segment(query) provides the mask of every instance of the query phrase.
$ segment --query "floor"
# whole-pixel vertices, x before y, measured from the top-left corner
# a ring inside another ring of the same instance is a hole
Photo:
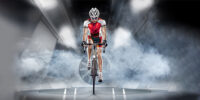
[[[96,87],[96,92],[94,96],[92,93],[92,87],[74,87],[72,88],[53,89],[35,90],[29,90],[23,91],[16,93],[16,96],[17,100],[200,100],[200,94],[188,93],[169,92],[166,90],[160,90],[140,89],[129,89],[125,88],[107,87]]]

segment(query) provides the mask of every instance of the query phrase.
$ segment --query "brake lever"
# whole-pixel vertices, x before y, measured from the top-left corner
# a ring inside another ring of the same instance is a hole
[[[84,54],[86,52],[86,48],[87,47],[83,46],[84,50]]]

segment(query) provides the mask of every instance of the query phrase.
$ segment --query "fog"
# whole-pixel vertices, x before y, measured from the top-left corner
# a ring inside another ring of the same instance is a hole
[[[152,47],[147,50],[144,50],[144,47],[139,43],[134,38],[129,30],[125,28],[120,27],[115,30],[113,35],[110,35],[108,30],[108,42],[109,46],[106,49],[106,53],[102,55],[104,56],[109,64],[109,66],[103,66],[104,71],[107,71],[104,69],[109,69],[109,73],[106,73],[103,75],[105,80],[107,80],[103,86],[113,86],[124,87],[135,88],[135,86],[127,86],[127,84],[131,84],[138,83],[143,85],[136,87],[139,88],[146,88],[150,84],[151,84],[158,79],[163,79],[168,76],[170,72],[170,68],[169,63],[167,58],[160,54],[159,54],[157,50]],[[28,57],[24,56],[21,63],[22,69],[20,73],[25,73],[21,76],[25,76],[24,81],[27,82],[40,83],[42,79],[44,84],[46,81],[49,85],[53,81],[57,81],[65,83],[66,85],[75,86],[85,86],[82,84],[86,84],[80,77],[78,72],[79,68],[79,64],[81,63],[81,59],[86,59],[85,54],[81,54],[71,51],[55,50],[51,61],[48,65],[46,62],[46,57],[51,54],[44,50],[42,52],[32,53],[28,53]],[[74,81],[80,84],[73,85],[72,85]],[[126,40],[126,42],[122,41]],[[38,75],[36,74],[41,73]]]

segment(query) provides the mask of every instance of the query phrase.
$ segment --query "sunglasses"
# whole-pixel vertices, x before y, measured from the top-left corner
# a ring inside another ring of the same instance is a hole
[[[91,17],[92,20],[97,20],[99,18],[97,17]]]

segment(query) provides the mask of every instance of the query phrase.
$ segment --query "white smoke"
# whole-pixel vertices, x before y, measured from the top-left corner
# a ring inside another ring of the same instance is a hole
[[[122,28],[117,28],[119,29],[116,29],[114,33],[116,34],[112,37],[114,38],[113,41],[114,39],[114,44],[113,48],[116,49],[120,47],[126,46],[124,47],[129,46],[130,46],[131,38],[131,33],[128,31]]]
[[[133,81],[141,82],[142,81],[151,82],[157,78],[162,78],[168,75],[170,71],[170,67],[168,64],[168,60],[154,49],[152,48],[148,50],[144,50],[141,44],[137,42],[128,29],[120,27],[115,30],[113,35],[108,34],[108,43],[109,45],[104,55],[108,60],[110,66],[103,66],[103,68],[110,67],[110,73],[104,75],[105,79],[107,78],[110,85],[118,85],[122,87],[125,84],[132,84]],[[81,83],[82,81],[80,78],[78,70],[79,70],[79,65],[81,61],[83,55],[80,55],[75,52],[60,50],[55,50],[50,62],[47,60],[50,54],[47,50],[40,52],[35,53],[31,53],[21,58],[21,66],[23,70],[24,76],[28,76],[30,75],[34,76],[34,73],[41,73],[38,79],[29,78],[32,80],[45,80],[50,78],[51,80],[68,81],[66,84],[68,85],[73,83]],[[121,83],[122,81],[123,79],[123,83]]]
[[[50,51],[46,50],[42,50],[44,51],[36,52],[30,52],[26,51],[20,59],[21,62],[20,63],[21,65],[20,66],[21,68],[27,70],[23,72],[29,73],[31,71],[37,72],[41,70],[47,66],[49,62],[51,55],[52,55]]]
[[[81,56],[75,53],[68,51],[60,50],[56,50],[54,54],[54,57],[53,57],[51,62],[47,69],[49,72],[51,74],[57,78],[73,78],[73,76],[79,75],[77,74],[79,69],[79,64],[81,60]]]
[[[28,82],[35,82],[35,83],[45,82],[49,84],[54,81],[57,80],[65,82],[66,80],[70,81],[70,79],[78,78],[76,77],[79,75],[78,72],[79,64],[81,60],[81,56],[77,54],[70,51],[59,50],[55,50],[53,56],[52,55],[50,51],[46,50],[35,53],[32,53],[30,52],[25,55],[24,55],[19,59],[20,61],[18,62],[20,67],[19,66],[19,71],[18,73],[23,80],[21,81]],[[48,60],[50,56],[51,60],[51,61]],[[51,81],[48,80],[50,79]]]
[[[152,48],[148,50],[144,50],[144,49],[141,44],[138,43],[130,33],[132,32],[128,31],[130,30],[120,27],[114,31],[114,35],[112,39],[110,40],[112,41],[110,46],[112,47],[109,47],[114,49],[108,49],[107,52],[110,52],[105,55],[109,58],[111,66],[111,74],[110,74],[112,78],[111,79],[122,81],[123,79],[123,83],[126,84],[131,80],[144,81],[150,82],[157,78],[162,78],[166,76],[170,73],[170,67],[168,63],[169,63],[167,59],[156,51],[156,49]],[[116,45],[120,44],[119,45],[119,46]]]

